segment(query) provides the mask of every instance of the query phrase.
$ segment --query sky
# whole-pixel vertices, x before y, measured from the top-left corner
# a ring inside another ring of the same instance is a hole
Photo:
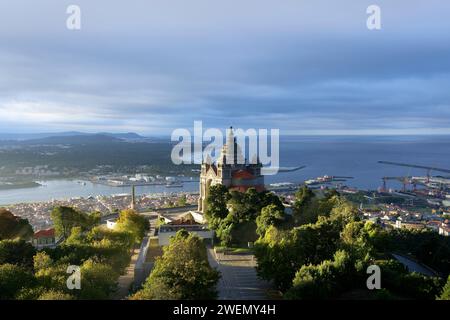
[[[352,0],[141,0],[116,1],[96,0],[42,0],[38,1],[4,0],[0,2],[0,132],[50,132],[67,131],[102,132],[135,132],[147,135],[165,135],[177,128],[192,128],[194,121],[203,121],[204,128],[225,128],[230,127],[280,129],[282,134],[316,135],[358,134],[450,134],[450,2],[438,0]],[[374,3],[381,8],[381,30],[368,30],[366,8]],[[68,30],[66,9],[73,3],[81,8],[81,30]]]

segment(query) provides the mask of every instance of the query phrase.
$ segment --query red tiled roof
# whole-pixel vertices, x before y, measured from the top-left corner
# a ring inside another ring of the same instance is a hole
[[[231,190],[235,190],[240,192],[244,192],[248,190],[250,188],[255,188],[257,192],[261,192],[265,190],[264,186],[260,185],[254,186],[249,186],[235,185],[230,188]]]
[[[197,223],[192,215],[193,214],[188,213],[178,217],[179,218],[168,223],[170,225],[197,225],[200,223]]]
[[[233,178],[244,179],[252,179],[256,178],[249,172],[244,170],[239,170],[235,172],[234,172],[232,176]]]
[[[40,230],[34,233],[33,238],[41,238],[46,237],[46,238],[50,237],[54,237],[55,236],[55,232],[54,228],[49,228],[51,229]]]

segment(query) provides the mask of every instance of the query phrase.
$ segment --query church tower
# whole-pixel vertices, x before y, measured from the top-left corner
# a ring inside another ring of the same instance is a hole
[[[133,183],[132,187],[131,198],[130,208],[131,210],[135,210],[135,186]]]
[[[226,137],[226,142],[223,146],[219,157],[216,163],[213,163],[209,157],[201,164],[200,185],[200,194],[198,202],[198,211],[204,212],[206,208],[206,200],[208,196],[210,186],[218,184],[224,185],[229,189],[241,191],[245,192],[249,188],[253,187],[259,191],[264,190],[264,178],[261,174],[261,170],[262,166],[259,160],[248,164],[234,134],[231,126]]]

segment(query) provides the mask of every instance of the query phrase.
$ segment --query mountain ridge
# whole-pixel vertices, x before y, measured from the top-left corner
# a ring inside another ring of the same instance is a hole
[[[138,134],[133,132],[116,133],[106,132],[89,133],[85,132],[73,131],[64,131],[66,132],[42,133],[0,133],[0,140],[7,141],[24,141],[45,139],[55,137],[63,137],[96,136],[107,136],[118,139],[125,140],[137,140],[146,139],[147,137]]]

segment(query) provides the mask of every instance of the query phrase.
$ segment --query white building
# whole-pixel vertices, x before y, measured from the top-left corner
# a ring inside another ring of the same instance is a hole
[[[106,221],[106,227],[109,229],[114,229],[117,223],[117,219],[109,219],[107,220]]]
[[[441,225],[439,228],[439,234],[445,236],[449,236],[450,232],[450,224],[448,220],[445,220]]]
[[[207,225],[203,223],[206,222],[202,214],[194,211],[190,211],[183,214],[179,216],[173,220],[169,218],[161,216],[167,222],[159,227],[158,238],[158,245],[163,246],[168,245],[172,236],[175,236],[178,231],[183,229],[187,231],[195,234],[202,239],[206,239],[212,242],[214,235],[214,231],[208,229]]]

